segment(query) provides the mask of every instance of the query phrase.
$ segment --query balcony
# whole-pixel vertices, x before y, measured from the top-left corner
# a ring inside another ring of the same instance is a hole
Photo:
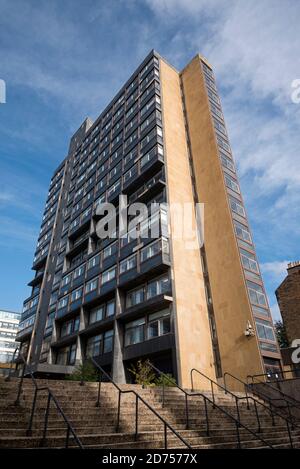
[[[175,348],[175,338],[173,333],[169,333],[164,335],[157,337],[135,344],[124,347],[123,352],[123,360],[131,360],[140,357],[146,356],[157,355],[160,353],[166,352]]]
[[[28,284],[28,286],[34,287],[36,285],[40,284],[42,282],[44,273],[44,270],[42,269],[37,271],[35,276]]]
[[[163,169],[162,169],[138,189],[129,196],[128,200],[130,205],[131,204],[137,201],[140,202],[144,202],[153,198],[157,194],[161,192],[165,187],[165,178]]]
[[[34,326],[33,324],[21,330],[16,334],[16,338],[15,340],[19,342],[24,342],[31,334]]]
[[[141,243],[141,247],[135,254],[136,263],[135,267],[119,275],[118,286],[122,288],[131,288],[149,278],[149,275],[158,274],[168,271],[170,264],[170,259],[168,247],[167,241],[160,238],[154,241],[150,239],[147,239],[148,243],[146,244]],[[151,249],[155,248],[155,254],[153,254],[147,258],[143,259],[142,254],[148,247]]]
[[[88,246],[89,236],[89,231],[83,233],[72,241],[70,242],[71,246],[70,245],[66,253],[67,256],[72,256],[78,253]]]
[[[143,186],[147,183],[145,181],[150,177],[159,171],[162,167],[164,163],[163,156],[158,152],[158,148],[155,146],[147,154],[147,152],[131,167],[129,175],[125,181],[123,175],[123,193],[127,194],[135,190],[138,186],[142,184]],[[126,178],[126,172],[125,175]]]

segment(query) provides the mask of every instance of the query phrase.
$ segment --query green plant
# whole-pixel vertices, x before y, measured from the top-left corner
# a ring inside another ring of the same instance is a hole
[[[167,374],[160,375],[156,378],[155,382],[156,386],[170,386],[168,387],[176,386],[176,381],[174,377],[169,373],[165,373]]]
[[[97,381],[98,377],[97,372],[92,362],[88,360],[88,361],[85,362],[79,365],[75,368],[74,372],[66,377],[67,380],[76,381],[84,381],[82,382],[89,381]]]
[[[156,377],[154,372],[150,364],[149,360],[141,361],[143,360],[138,360],[136,364],[137,365],[133,365],[128,369],[130,373],[134,376],[135,382],[137,384],[139,384],[145,386],[155,386],[155,379]]]
[[[275,323],[275,329],[277,338],[280,348],[285,348],[289,347],[289,342],[288,340],[285,326],[282,321],[278,320]]]

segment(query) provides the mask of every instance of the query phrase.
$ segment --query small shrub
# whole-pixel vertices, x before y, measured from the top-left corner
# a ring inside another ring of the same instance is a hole
[[[139,384],[145,386],[154,386],[155,384],[155,379],[156,377],[154,372],[150,365],[150,364],[149,360],[141,361],[143,360],[138,360],[136,364],[137,365],[133,365],[128,369],[130,373],[134,376],[135,382],[137,384]]]
[[[175,378],[171,375],[173,374],[165,373],[167,374],[160,375],[156,378],[155,383],[156,386],[167,386],[169,387],[176,386],[176,383],[177,385]]]
[[[87,361],[77,366],[72,374],[67,376],[66,378],[67,380],[76,381],[83,381],[83,382],[87,381],[91,382],[98,381],[98,376],[97,371],[91,361]]]

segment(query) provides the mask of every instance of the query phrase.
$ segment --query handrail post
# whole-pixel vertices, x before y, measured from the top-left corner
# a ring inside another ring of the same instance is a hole
[[[70,428],[68,424],[67,429],[66,438],[65,447],[67,450],[69,446],[69,444]]]
[[[34,396],[32,406],[30,418],[28,428],[26,432],[27,437],[32,435],[32,427],[33,421],[36,405],[38,389],[36,386],[34,393]]]
[[[291,421],[292,426],[292,430],[294,430],[294,421],[291,411],[290,404],[288,400],[286,400],[287,404],[289,417]]]
[[[167,440],[167,425],[165,421],[164,423],[164,449],[168,449]]]
[[[205,409],[206,423],[206,433],[208,437],[210,432],[209,429],[209,421],[207,405],[207,401],[205,396],[203,396]]]
[[[256,416],[258,425],[258,428],[257,432],[260,433],[261,431],[261,427],[259,415],[258,411],[257,406],[256,400],[254,400],[254,404]]]
[[[162,407],[165,407],[165,384],[163,380],[163,390],[162,403]]]
[[[248,389],[246,383],[244,383],[244,388],[246,396],[247,406],[248,411],[250,408],[249,402]]]
[[[276,426],[276,425],[275,421],[272,407],[273,405],[270,399],[269,404],[270,412],[272,420],[272,426]]]
[[[228,375],[226,371],[223,376],[224,383],[225,393],[226,394],[227,394],[227,390],[226,379],[227,374]]]
[[[193,378],[193,371],[194,371],[192,368],[190,373],[191,379],[191,391],[193,392],[194,391]]]
[[[189,429],[189,411],[188,400],[188,396],[189,395],[185,394],[185,402],[186,418],[186,429]]]
[[[241,447],[240,435],[239,426],[238,422],[236,422],[236,427],[237,437],[237,441],[238,445],[237,448],[240,449]]]
[[[40,443],[40,446],[44,445],[46,439],[48,424],[49,413],[50,411],[51,396],[50,392],[48,392],[47,403],[45,415],[44,427],[43,431],[43,435],[42,439]]]
[[[121,392],[119,389],[118,398],[118,406],[117,417],[116,432],[119,432],[120,424],[120,416],[121,400]]]
[[[215,406],[215,398],[213,385],[213,381],[211,380],[210,379],[211,384],[211,388],[213,403],[213,409]]]
[[[136,410],[135,415],[136,413],[135,418],[135,440],[137,440],[138,434],[138,396],[136,393]]]
[[[20,380],[18,388],[18,392],[17,397],[14,403],[15,407],[16,406],[20,405],[20,398],[22,390],[24,377],[25,373],[26,365],[27,364],[23,363],[21,379]]]
[[[99,370],[98,375],[98,393],[97,398],[96,407],[100,407],[100,399],[101,387],[102,375],[101,370]]]
[[[238,405],[239,398],[236,396],[235,395],[236,407],[237,413],[238,423],[240,427],[241,422],[240,420],[240,416],[239,403]]]
[[[293,443],[291,434],[290,427],[288,420],[285,422],[287,422],[287,426],[289,438],[290,444],[291,449],[295,448],[293,447]]]

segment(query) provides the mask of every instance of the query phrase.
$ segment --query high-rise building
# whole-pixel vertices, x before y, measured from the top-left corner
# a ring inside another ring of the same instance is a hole
[[[180,73],[155,52],[151,52],[94,123],[87,118],[71,139],[68,154],[52,177],[33,265],[35,276],[31,281],[32,293],[25,302],[18,339],[36,373],[67,374],[86,357],[93,356],[119,382],[130,380],[129,366],[138,359],[147,357],[162,370],[172,373],[183,386],[190,387],[190,370],[194,367],[214,378],[219,378],[226,370],[240,377],[280,367],[280,357],[264,287],[259,268],[228,138],[213,71],[205,59],[198,54]],[[116,238],[99,239],[97,228],[102,219],[97,209],[101,203],[109,202],[118,207],[120,194],[126,194],[128,205],[139,202],[156,207],[147,223],[141,222],[139,239],[132,239],[129,233],[120,238],[118,225],[115,230]],[[174,234],[180,225],[177,216],[168,207],[181,206],[196,225],[199,204],[204,204],[200,219],[204,245],[197,236],[190,245],[185,238]],[[149,227],[158,229],[158,236],[144,236]]]
[[[12,360],[14,352],[18,344],[15,341],[18,329],[21,313],[3,310],[0,310],[0,374],[5,374],[8,372],[11,360]]]

